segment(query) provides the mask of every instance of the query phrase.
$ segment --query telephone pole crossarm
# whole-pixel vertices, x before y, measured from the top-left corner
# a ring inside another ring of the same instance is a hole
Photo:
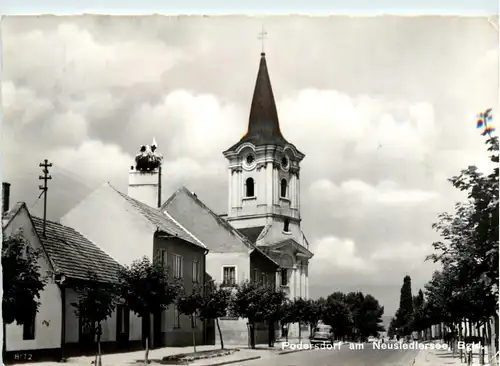
[[[44,162],[39,164],[39,166],[43,168],[42,172],[44,174],[39,176],[39,180],[43,180],[44,184],[39,186],[40,191],[41,190],[44,197],[43,220],[43,235],[45,238],[46,234],[46,226],[47,204],[47,194],[48,188],[47,184],[48,180],[50,180],[53,178],[49,175],[49,171],[48,168],[53,166],[51,162],[50,164],[46,158]]]

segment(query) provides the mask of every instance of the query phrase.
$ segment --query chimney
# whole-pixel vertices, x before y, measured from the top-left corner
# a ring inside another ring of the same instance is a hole
[[[156,149],[158,146],[154,138],[150,148],[148,145],[142,145],[139,152],[136,156],[135,166],[131,166],[129,173],[128,195],[133,198],[151,207],[158,208],[161,204],[161,166],[162,156]]]
[[[3,214],[9,210],[10,200],[10,186],[11,184],[6,182],[2,182],[2,214]]]

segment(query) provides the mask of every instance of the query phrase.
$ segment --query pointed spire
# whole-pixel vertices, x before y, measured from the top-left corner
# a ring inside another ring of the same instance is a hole
[[[264,51],[262,52],[251,106],[247,133],[243,136],[238,145],[244,142],[250,142],[257,146],[261,145],[274,144],[281,145],[287,143],[280,130],[278,115],[269,75]]]
[[[153,146],[158,147],[158,146],[154,137],[153,136],[153,140],[151,146]]]

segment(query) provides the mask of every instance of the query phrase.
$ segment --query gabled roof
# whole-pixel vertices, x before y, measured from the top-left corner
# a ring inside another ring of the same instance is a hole
[[[103,251],[95,244],[74,229],[52,221],[46,221],[46,229],[45,236],[43,236],[43,219],[31,215],[24,202],[19,202],[10,210],[2,216],[2,228],[7,227],[12,220],[21,209],[25,208],[46,255],[55,271],[69,278],[85,280],[88,279],[89,270],[97,275],[98,279],[104,282],[116,282],[118,279],[118,272],[121,267],[116,261]]]
[[[261,55],[258,73],[257,76],[251,105],[247,133],[240,139],[241,140],[226,151],[231,151],[235,150],[241,145],[246,142],[252,143],[254,146],[273,145],[284,146],[287,144],[292,145],[284,138],[280,129],[277,108],[272,88],[264,51]]]
[[[115,191],[135,209],[161,231],[167,234],[173,235],[187,242],[207,250],[205,245],[173,218],[169,215],[164,214],[161,209],[157,209],[149,206],[119,191],[110,184],[110,187]]]
[[[309,258],[311,258],[315,255],[305,247],[292,238],[288,238],[290,239],[285,239],[275,243],[268,245],[262,246],[263,249],[270,250],[275,250],[288,246],[293,246],[296,250],[304,255]]]
[[[255,244],[258,238],[265,226],[256,226],[258,227],[253,227],[237,229],[239,233],[246,237],[251,243]]]
[[[189,198],[205,211],[211,215],[215,220],[219,226],[226,230],[232,235],[242,242],[248,249],[257,251],[264,255],[268,259],[278,266],[278,263],[271,258],[237,230],[227,221],[222,218],[218,215],[201,201],[198,197],[185,187],[183,186],[175,192],[167,200],[161,207],[160,210],[164,211],[165,213],[175,217],[175,213],[169,212],[169,205],[175,198],[175,197],[181,193],[185,193]]]

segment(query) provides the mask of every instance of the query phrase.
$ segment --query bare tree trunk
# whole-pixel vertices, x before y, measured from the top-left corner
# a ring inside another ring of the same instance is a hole
[[[250,347],[251,349],[255,349],[255,324],[253,323],[249,323],[250,337]]]
[[[463,329],[463,321],[464,320],[460,319],[459,324],[459,341],[462,341],[463,339],[463,333],[462,335]],[[461,347],[459,351],[460,357],[460,361],[463,362],[463,350]]]
[[[98,362],[97,366],[102,366],[102,360],[101,343],[101,337],[102,336],[98,335],[97,343],[98,353]]]
[[[216,320],[216,324],[219,334],[220,341],[221,345],[221,349],[224,349],[224,346],[222,334],[220,327],[219,320],[218,318],[214,319]]]
[[[196,339],[195,332],[194,321],[194,317],[195,316],[191,315],[191,323],[193,344],[194,350],[195,355],[196,353]]]
[[[145,365],[148,365],[149,361],[148,357],[149,355],[149,336],[147,335],[145,339]]]

